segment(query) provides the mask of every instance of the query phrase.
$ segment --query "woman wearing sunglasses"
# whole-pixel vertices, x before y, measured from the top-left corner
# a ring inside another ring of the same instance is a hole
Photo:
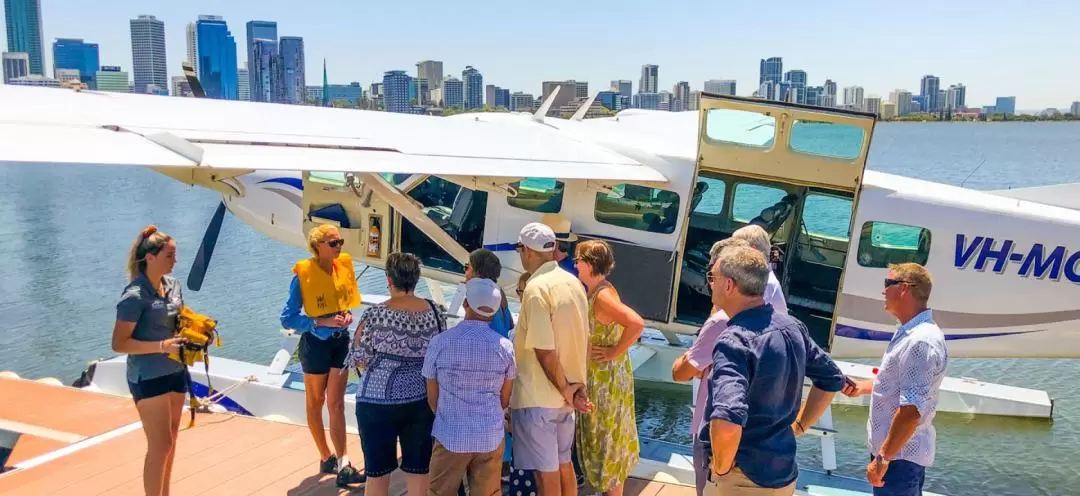
[[[318,225],[308,233],[308,247],[313,256],[297,262],[293,268],[294,276],[291,281],[288,298],[280,317],[283,327],[300,333],[299,356],[304,376],[307,424],[320,454],[320,472],[327,474],[335,474],[338,487],[364,483],[367,479],[348,462],[346,452],[344,397],[348,374],[341,373],[349,347],[350,339],[348,327],[353,321],[352,309],[359,307],[361,300],[351,256],[342,252],[343,241],[337,228],[330,225]],[[335,451],[330,451],[325,437],[322,411],[325,402],[329,411],[330,437]]]

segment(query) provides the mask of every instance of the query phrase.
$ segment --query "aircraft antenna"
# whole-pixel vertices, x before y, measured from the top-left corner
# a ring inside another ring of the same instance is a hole
[[[972,170],[964,179],[959,186],[963,187],[967,180],[980,168],[986,161],[985,157],[977,166],[977,167]]]

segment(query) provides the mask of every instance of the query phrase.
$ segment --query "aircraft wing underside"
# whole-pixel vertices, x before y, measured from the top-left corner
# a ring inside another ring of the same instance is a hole
[[[10,86],[0,86],[0,99],[7,107],[0,117],[0,163],[48,163],[169,167],[201,167],[236,170],[294,170],[459,175],[507,178],[542,177],[667,183],[667,179],[654,169],[599,146],[574,140],[545,125],[525,126],[517,124],[319,107]]]

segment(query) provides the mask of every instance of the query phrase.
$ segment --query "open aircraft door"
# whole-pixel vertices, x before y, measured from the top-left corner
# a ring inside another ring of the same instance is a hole
[[[813,195],[827,195],[850,200],[850,212],[839,212],[854,218],[876,117],[869,113],[739,97],[702,93],[699,120],[697,175],[712,174],[764,184],[770,183],[797,194],[789,195],[787,208],[792,210],[788,229],[774,232],[789,246],[798,248],[800,243],[809,243],[820,249],[838,249],[842,259],[850,241],[810,236],[803,215],[806,198]],[[817,316],[829,320],[827,343],[821,343],[826,336],[814,336],[821,344],[830,346],[836,323],[835,310],[843,293],[843,267],[847,262],[840,260],[838,268],[839,286],[832,286],[827,292],[819,292]],[[787,294],[789,273],[785,272],[781,278]],[[731,205],[738,209],[739,195],[735,195]],[[848,219],[847,238],[851,238],[852,225]]]
[[[330,224],[337,227],[344,242],[342,251],[351,255],[355,261],[377,267],[385,265],[386,256],[393,250],[393,211],[389,203],[364,185],[359,177],[337,173],[324,173],[303,171],[303,230],[305,234],[319,224]]]

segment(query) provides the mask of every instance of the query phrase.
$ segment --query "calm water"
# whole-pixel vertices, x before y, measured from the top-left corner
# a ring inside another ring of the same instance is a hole
[[[211,191],[183,186],[150,170],[88,167],[0,167],[0,291],[0,350],[0,370],[13,370],[27,378],[54,376],[70,384],[90,360],[108,357],[115,302],[125,282],[124,264],[131,242],[142,227],[153,222],[180,240],[176,276],[184,280],[206,225],[219,200]],[[948,374],[1048,391],[1057,401],[1054,421],[983,418],[938,414],[938,464],[928,472],[927,490],[953,495],[1068,494],[1080,493],[1080,395],[1073,382],[1080,376],[1080,360],[953,360]],[[982,163],[965,185],[980,190],[1080,181],[1080,124],[1020,123],[1016,124],[880,124],[875,132],[869,168],[957,185]],[[203,290],[184,295],[193,306],[218,318],[226,340],[219,355],[267,364],[279,343],[278,314],[287,292],[291,263],[305,252],[272,242],[232,217],[227,216]],[[642,434],[688,444],[689,391],[663,386],[638,386],[638,420]],[[865,408],[835,408],[840,473],[860,477],[865,456]],[[820,450],[814,438],[801,443],[800,462],[807,467],[820,467]],[[362,277],[366,292],[385,291],[380,272],[370,271]]]

